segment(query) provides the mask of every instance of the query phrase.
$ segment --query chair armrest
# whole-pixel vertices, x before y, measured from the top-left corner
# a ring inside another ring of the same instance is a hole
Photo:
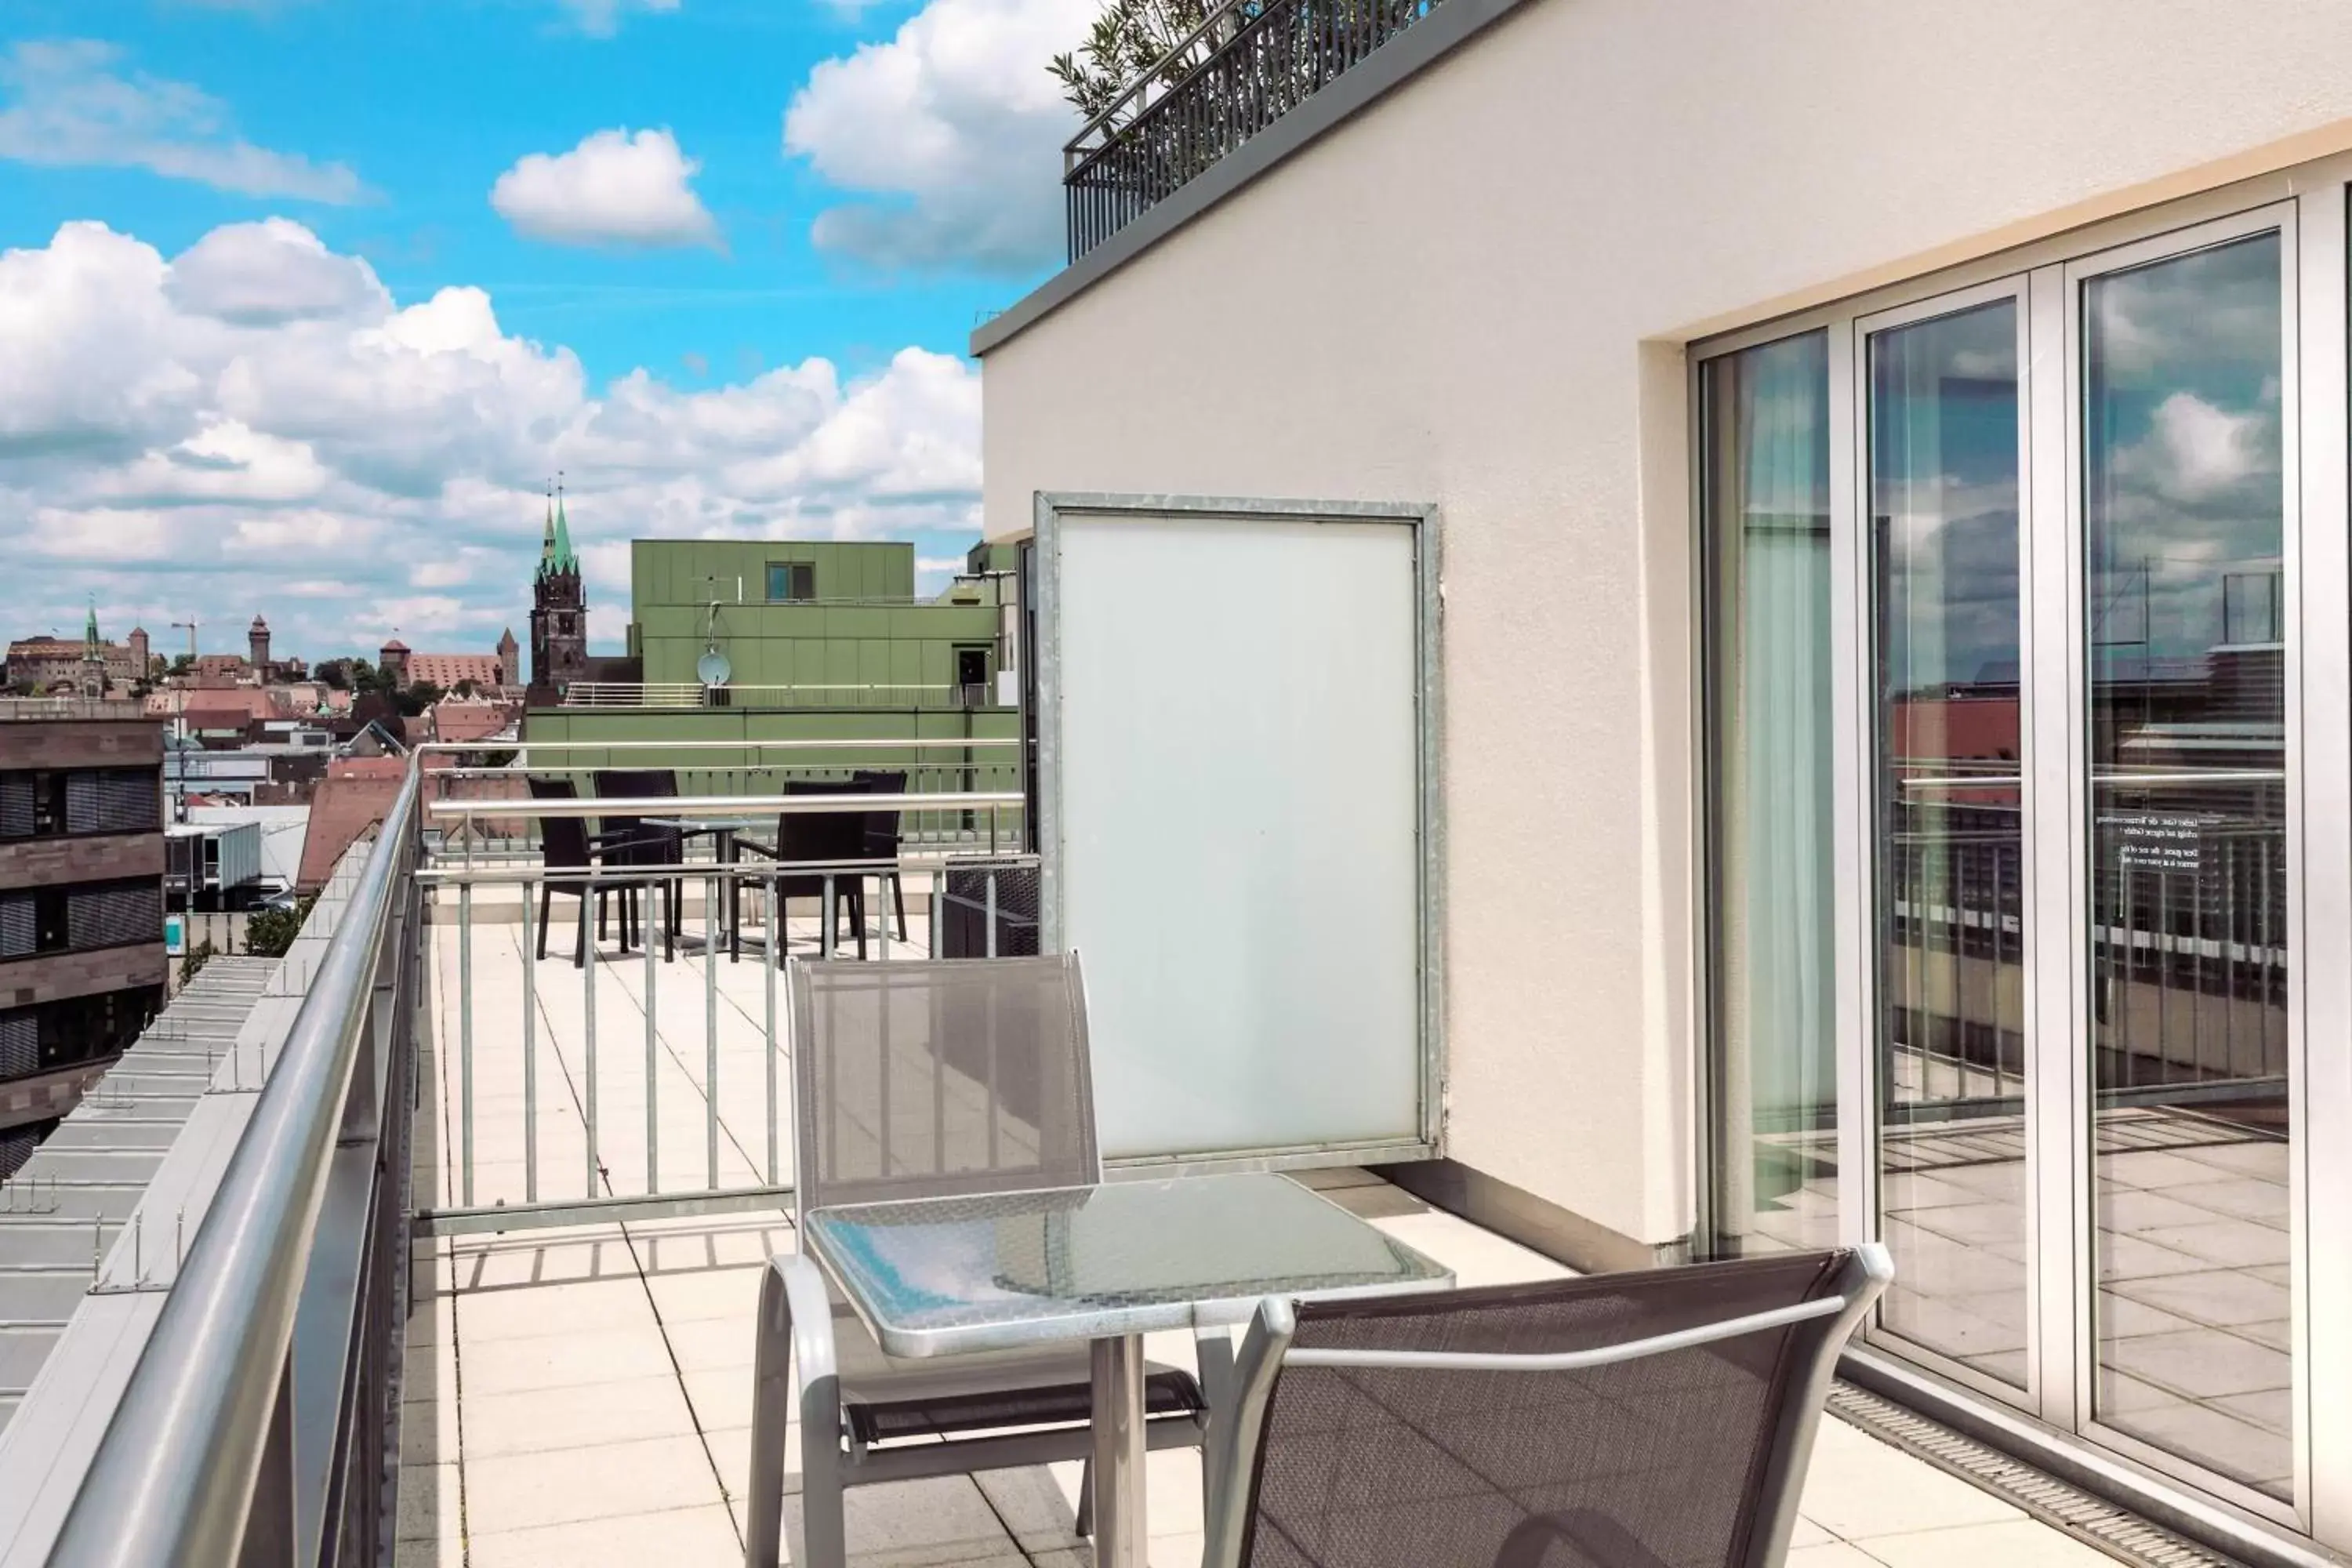
[[[837,1498],[841,1405],[831,1309],[824,1279],[814,1259],[797,1252],[773,1255],[762,1277],[756,1328],[753,1416],[746,1541],[746,1563],[761,1568],[781,1563],[784,1461],[789,1416],[796,1401],[802,1423],[803,1482]]]
[[[739,854],[747,851],[769,859],[780,859],[777,846],[739,834],[735,838],[734,845]]]

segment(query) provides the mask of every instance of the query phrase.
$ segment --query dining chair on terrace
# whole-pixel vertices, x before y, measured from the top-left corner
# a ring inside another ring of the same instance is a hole
[[[1301,1303],[1268,1298],[1243,1342],[1216,1442],[1203,1568],[1777,1568],[1785,1559],[1819,1418],[1843,1346],[1893,1275],[1884,1247],[1862,1247],[1441,1293]]]
[[[780,813],[772,843],[738,836],[736,851],[788,864],[796,863],[851,867],[868,858],[869,813],[860,811]],[[778,876],[770,886],[780,907],[768,917],[780,937],[784,926],[782,903],[798,897],[819,900],[821,933],[829,912],[835,940],[838,940],[840,920],[847,918],[856,932],[858,958],[867,957],[864,873],[855,868]],[[783,784],[786,795],[819,795],[871,793],[854,783],[816,780],[790,780]]]
[[[1076,953],[989,961],[793,962],[787,968],[795,1100],[796,1205],[801,1214],[848,1204],[1082,1186],[1100,1181],[1081,974]],[[792,1563],[841,1568],[845,1551],[842,1495],[851,1486],[1090,1458],[1093,1402],[1087,1346],[906,1361],[887,1357],[804,1250],[771,1258],[759,1309],[746,1563],[773,1568],[782,1545],[786,1415],[797,1412],[802,1431],[803,1549]],[[1230,1358],[1230,1341],[1218,1330],[1201,1337],[1201,1377],[1159,1363],[1145,1368],[1150,1447],[1202,1447]],[[1079,1533],[1087,1533],[1091,1476],[1082,1484]]]
[[[632,816],[606,818],[603,837],[610,843],[609,856],[618,863],[656,868],[683,865],[685,832],[675,824]],[[593,776],[599,797],[656,801],[677,797],[676,775],[667,769],[598,770]],[[682,917],[683,879],[676,876],[647,878],[640,884],[651,902],[653,894],[659,894],[666,960],[674,960]],[[633,899],[625,905],[624,952],[629,949],[632,940],[645,940]]]
[[[605,879],[591,880],[584,875],[576,879],[542,878],[540,884],[536,957],[545,959],[552,900],[558,893],[581,900],[574,955],[575,967],[584,966],[589,934],[589,902],[593,900],[597,942],[604,938],[608,899],[618,896],[625,939],[633,913],[635,884]],[[547,816],[539,820],[545,869],[587,873],[602,865],[625,864],[626,850],[607,840],[607,835],[590,833],[588,819],[576,816]],[[533,776],[526,780],[533,800],[577,800],[577,790],[570,779]]]

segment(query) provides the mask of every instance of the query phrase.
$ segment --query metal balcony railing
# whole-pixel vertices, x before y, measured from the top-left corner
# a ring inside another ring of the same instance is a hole
[[[1068,259],[1074,263],[1436,8],[1443,0],[1227,0],[1064,147]]]
[[[929,683],[704,684],[688,682],[574,682],[565,689],[562,706],[568,708],[749,709],[911,707],[980,707],[995,705],[994,695],[989,686]]]

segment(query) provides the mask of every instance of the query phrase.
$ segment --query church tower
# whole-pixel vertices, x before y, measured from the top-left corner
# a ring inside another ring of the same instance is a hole
[[[570,537],[561,488],[552,497],[543,535],[541,558],[534,580],[534,605],[530,617],[531,656],[530,685],[560,698],[572,682],[583,675],[586,668],[586,607],[580,563]]]
[[[100,700],[106,695],[107,679],[104,647],[96,619],[93,596],[87,615],[81,668],[77,689],[81,696]]]

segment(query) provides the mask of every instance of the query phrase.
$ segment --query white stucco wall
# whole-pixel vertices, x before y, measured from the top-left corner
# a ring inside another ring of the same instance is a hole
[[[2179,176],[2221,159],[2290,162],[2268,144],[2311,132],[2298,157],[2352,143],[2352,7],[2338,0],[2004,0],[1861,5],[1840,0],[1535,0],[1330,136],[985,355],[985,512],[992,537],[1024,532],[1041,489],[1434,501],[1444,509],[1451,1152],[1474,1165],[1633,1237],[1664,1241],[1689,1226],[1692,710],[1684,340],[1938,247],[1986,249],[1990,232]],[[1186,591],[1213,591],[1212,564]]]

